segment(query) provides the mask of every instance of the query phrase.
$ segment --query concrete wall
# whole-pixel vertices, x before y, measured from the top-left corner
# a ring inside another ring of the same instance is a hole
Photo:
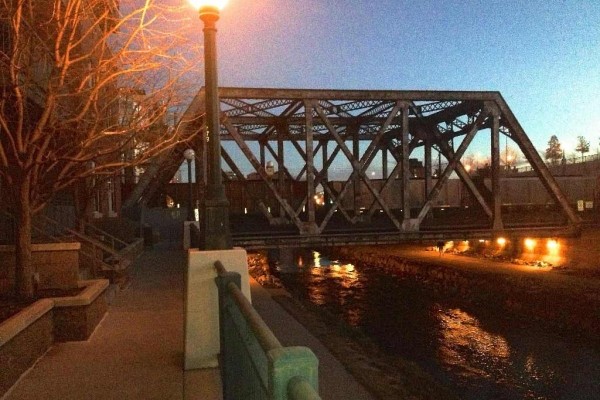
[[[80,243],[76,242],[72,243],[59,243],[37,244],[32,244],[32,255],[37,275],[38,289],[66,289],[77,288],[79,275],[79,257]],[[8,245],[0,245],[0,294],[9,293],[12,289],[15,277],[15,257],[14,246]]]
[[[50,347],[54,342],[63,341],[79,341],[88,339],[105,314],[107,309],[105,293],[109,285],[108,280],[90,280],[77,283],[83,289],[81,293],[75,296],[48,298],[39,300],[0,324],[0,398],[18,380],[20,376],[32,366]]]
[[[336,255],[346,261],[378,268],[390,274],[400,274],[421,282],[437,296],[458,301],[475,307],[533,321],[563,331],[585,336],[596,340],[600,334],[600,313],[598,306],[600,302],[600,293],[585,291],[578,288],[551,284],[551,280],[545,280],[543,275],[536,273],[525,274],[517,273],[506,273],[493,269],[493,261],[482,259],[482,264],[486,267],[481,270],[465,268],[448,265],[434,265],[425,261],[419,261],[398,255],[386,255],[372,247],[345,247],[336,249]],[[536,301],[532,301],[531,292],[535,291]]]
[[[183,237],[183,223],[186,219],[187,215],[187,209],[183,208],[144,208],[142,217],[144,225],[148,225],[149,226],[158,233],[160,241],[167,242],[181,242]]]
[[[32,366],[38,358],[42,356],[53,343],[53,329],[52,302],[49,300],[43,300],[36,303],[23,312],[22,320],[29,319],[27,325],[21,329],[19,333],[7,341],[3,341],[4,332],[13,328],[4,323],[0,326],[0,397],[18,380],[20,376]],[[15,322],[13,319],[12,323],[14,326]]]
[[[241,290],[247,299],[251,301],[248,267],[246,250],[239,248],[228,250],[215,250],[207,251],[189,250],[186,274],[186,282],[184,310],[185,317],[184,334],[185,339],[184,350],[185,370],[217,367],[220,350],[219,319],[219,297],[215,280],[217,273],[214,266],[214,261],[220,260],[227,271],[240,273],[241,279]]]

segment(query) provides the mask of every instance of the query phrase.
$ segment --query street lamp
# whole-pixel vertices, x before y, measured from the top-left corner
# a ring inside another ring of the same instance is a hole
[[[204,24],[205,91],[206,117],[206,125],[208,141],[208,166],[209,170],[206,194],[204,201],[203,231],[206,250],[232,249],[231,234],[229,228],[229,217],[228,213],[229,203],[226,197],[221,174],[221,157],[219,109],[216,44],[216,23],[219,18],[220,9],[226,5],[227,0],[188,0],[199,12],[199,17]]]
[[[195,157],[195,153],[193,149],[189,148],[184,151],[183,156],[187,160],[188,170],[188,185],[189,189],[188,198],[188,206],[187,221],[195,221],[195,216],[193,204],[193,194],[192,175],[192,171],[191,164]]]

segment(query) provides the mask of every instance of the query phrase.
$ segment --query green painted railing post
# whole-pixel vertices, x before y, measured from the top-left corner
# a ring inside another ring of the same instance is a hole
[[[315,389],[307,380],[300,376],[296,376],[289,381],[288,386],[288,399],[295,400],[322,400],[318,393]]]
[[[296,346],[297,347],[283,347],[270,350],[267,354],[269,362],[269,400],[288,400],[288,387],[291,380],[296,377],[304,378],[314,389],[318,394],[318,359],[309,348]]]
[[[241,277],[239,273],[231,272],[226,272],[218,275],[215,280],[218,289],[219,307],[219,318],[220,350],[221,370],[223,393],[223,399],[228,400],[235,399],[234,384],[237,373],[233,368],[236,364],[236,355],[232,341],[236,339],[232,337],[235,328],[232,319],[227,316],[227,307],[236,307],[229,294],[228,285],[233,282],[239,289],[241,286]]]

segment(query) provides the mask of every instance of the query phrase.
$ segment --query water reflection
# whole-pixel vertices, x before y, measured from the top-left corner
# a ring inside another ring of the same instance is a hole
[[[341,263],[337,260],[331,260],[317,251],[311,250],[296,250],[293,259],[297,262],[293,265],[280,262],[276,263],[276,269],[285,275],[300,273],[305,281],[305,291],[303,295],[313,304],[321,306],[332,306],[332,300],[331,293],[337,293],[336,300],[336,310],[351,326],[359,326],[363,314],[362,309],[350,306],[355,300],[355,291],[362,288],[361,278],[354,265],[350,263]]]
[[[437,317],[440,322],[440,331],[441,337],[438,350],[438,354],[443,364],[450,366],[464,367],[466,374],[475,373],[482,376],[490,376],[480,364],[482,360],[493,360],[497,365],[505,362],[510,356],[510,349],[507,340],[499,335],[491,333],[482,328],[479,321],[471,315],[459,309],[440,309]]]
[[[479,315],[437,297],[419,282],[397,276],[390,276],[364,266],[341,263],[317,252],[306,251],[296,254],[292,259],[298,261],[292,265],[277,265],[282,281],[289,290],[345,320],[350,325],[359,327],[376,341],[385,351],[414,361],[440,381],[454,388],[463,399],[593,399],[600,390],[600,352],[592,345],[561,337],[532,326],[505,320],[501,315]]]

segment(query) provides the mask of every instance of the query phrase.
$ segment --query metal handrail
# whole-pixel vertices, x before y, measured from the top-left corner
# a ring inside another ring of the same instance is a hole
[[[310,384],[304,377],[296,376],[292,378],[291,377],[288,387],[287,395],[290,400],[320,400],[320,396],[316,393],[314,389]]]
[[[261,345],[261,346],[265,352],[275,349],[283,347],[279,341],[254,308],[235,283],[229,281],[227,288],[230,294],[251,328],[253,333]],[[215,261],[215,267],[219,275],[223,275],[227,272],[220,261]]]
[[[283,347],[240,289],[240,275],[236,273],[229,273],[219,260],[214,263],[217,276],[216,280],[219,291],[220,324],[223,394],[225,400],[240,400],[248,398],[270,400],[319,400],[320,398],[316,389],[318,383],[317,370],[318,361],[310,349],[303,347]],[[235,315],[241,316],[244,322],[235,321]],[[241,327],[245,330],[232,332]],[[257,346],[261,349],[257,354]]]
[[[116,249],[116,245],[118,244],[122,246],[122,247],[126,247],[131,243],[128,243],[120,239],[101,229],[92,224],[86,222],[85,225],[85,229],[89,229],[93,231],[98,235],[100,235],[106,238],[110,241],[112,247]]]

